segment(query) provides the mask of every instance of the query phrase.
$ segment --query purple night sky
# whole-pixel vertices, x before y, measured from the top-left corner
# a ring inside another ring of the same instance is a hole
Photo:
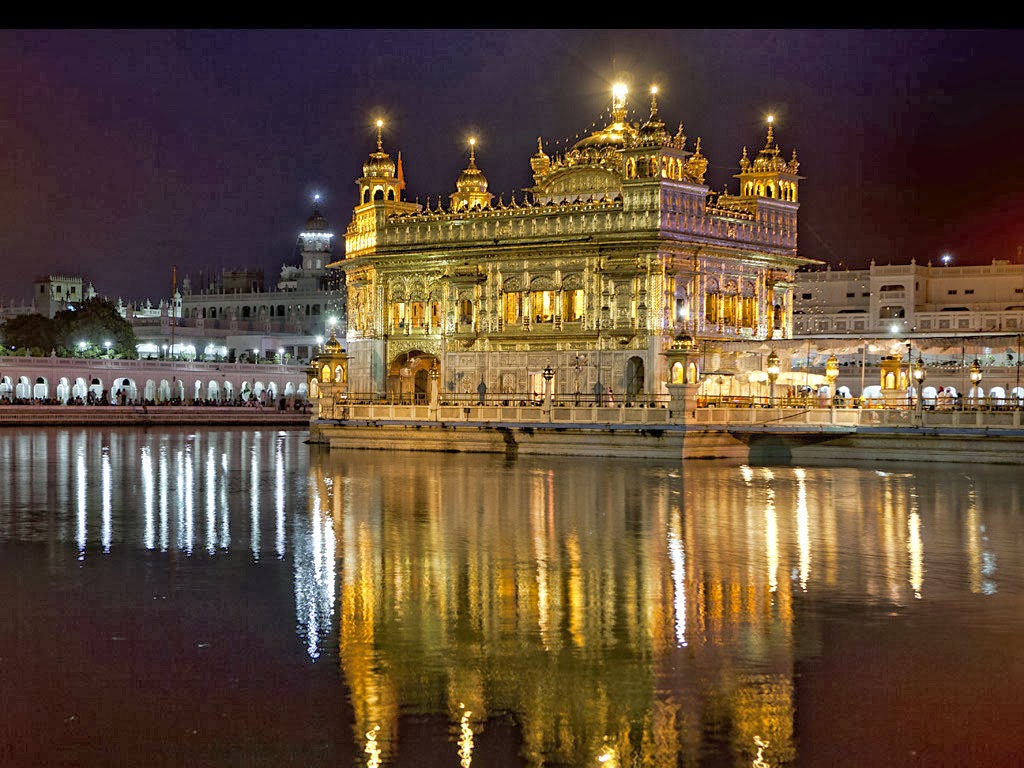
[[[1024,239],[1024,158],[1017,144],[1024,113],[1016,82],[1024,64],[1024,31],[1010,30],[387,30],[143,30],[65,29],[0,31],[0,109],[5,162],[0,189],[0,302],[29,300],[32,279],[42,274],[80,274],[108,297],[156,301],[170,293],[173,268],[196,281],[225,269],[262,268],[271,286],[282,265],[294,263],[294,245],[317,192],[339,243],[355,202],[355,181],[375,143],[374,120],[384,118],[384,150],[403,159],[409,200],[447,199],[468,159],[468,138],[475,136],[477,164],[506,203],[531,183],[529,160],[541,136],[549,153],[591,130],[609,105],[611,81],[628,76],[634,120],[648,116],[650,84],[659,85],[659,115],[673,131],[681,122],[691,150],[698,135],[710,164],[707,180],[714,190],[737,191],[734,178],[744,145],[752,155],[764,144],[766,114],[775,114],[775,137],[787,160],[795,149],[801,164],[800,255],[843,267],[936,260],[948,250],[961,265],[1013,258]]]

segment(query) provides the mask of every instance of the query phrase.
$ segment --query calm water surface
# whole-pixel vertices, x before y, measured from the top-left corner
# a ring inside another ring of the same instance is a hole
[[[725,462],[659,463],[619,460],[327,451],[306,445],[301,431],[75,429],[0,430],[0,698],[0,766],[655,766],[1004,766],[1024,762],[1024,475],[1019,468],[928,465],[765,468]]]

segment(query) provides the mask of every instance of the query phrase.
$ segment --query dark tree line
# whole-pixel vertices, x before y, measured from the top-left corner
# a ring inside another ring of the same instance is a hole
[[[106,356],[125,359],[137,359],[137,339],[131,324],[120,315],[115,304],[107,299],[94,297],[74,307],[58,311],[52,319],[40,314],[21,315],[9,319],[0,326],[0,330],[6,354],[19,354],[35,356],[48,356],[53,352],[62,357],[95,357]]]

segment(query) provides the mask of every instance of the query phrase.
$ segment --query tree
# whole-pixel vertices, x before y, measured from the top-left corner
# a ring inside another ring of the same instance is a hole
[[[47,356],[57,345],[55,322],[42,314],[34,313],[12,317],[4,322],[0,331],[3,337],[5,347],[8,352],[12,350],[34,356]]]
[[[76,307],[60,311],[54,317],[56,342],[59,347],[59,354],[74,355],[84,343],[85,349],[96,355],[107,354],[113,357],[137,359],[137,339],[130,323],[119,314],[116,304],[105,298],[94,297],[83,302]]]

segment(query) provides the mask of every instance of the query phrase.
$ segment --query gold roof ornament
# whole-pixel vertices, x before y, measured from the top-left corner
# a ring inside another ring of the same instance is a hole
[[[487,192],[488,182],[482,171],[475,164],[475,139],[470,139],[470,156],[469,165],[460,173],[456,185],[458,191],[450,195],[452,210],[463,209],[490,208],[493,196]]]
[[[651,111],[648,120],[640,127],[637,137],[637,145],[642,146],[662,146],[671,142],[671,138],[666,130],[664,122],[659,118],[656,98],[658,87],[651,87]]]
[[[705,182],[705,176],[708,166],[708,161],[706,157],[702,155],[701,150],[702,139],[699,136],[696,141],[695,151],[687,160],[685,166],[684,173],[686,180],[692,183],[703,185]]]
[[[547,173],[551,167],[551,158],[545,153],[543,149],[541,137],[537,138],[537,152],[531,157],[530,162],[535,181]]]
[[[382,149],[382,132],[383,120],[377,120],[377,150],[371,154],[368,160],[363,166],[363,176],[369,178],[395,178],[396,174],[396,166],[394,162],[386,152]]]

